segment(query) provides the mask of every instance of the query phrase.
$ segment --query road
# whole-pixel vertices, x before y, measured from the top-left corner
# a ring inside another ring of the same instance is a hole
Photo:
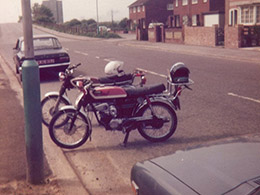
[[[94,39],[82,40],[60,36],[60,41],[70,54],[72,63],[82,63],[76,74],[103,76],[106,63],[111,60],[119,60],[125,62],[124,68],[127,73],[138,67],[162,74],[167,74],[167,70],[175,63],[181,61],[187,65],[191,72],[191,77],[196,83],[192,86],[193,91],[185,90],[181,96],[181,110],[177,111],[178,125],[176,132],[168,142],[152,144],[142,138],[137,131],[130,134],[128,146],[124,148],[119,145],[123,140],[124,136],[121,132],[107,132],[94,122],[92,141],[75,150],[63,150],[64,153],[88,192],[92,194],[132,194],[129,179],[131,167],[135,162],[172,153],[178,150],[184,150],[202,145],[211,144],[259,133],[260,121],[260,64],[237,59],[231,57],[221,58],[216,55],[207,55],[163,50],[159,47],[151,49],[148,44],[140,48],[134,41],[123,40],[98,40]],[[14,71],[12,59],[12,49],[17,38],[22,35],[22,29],[20,24],[0,24],[0,53]],[[41,96],[50,91],[57,91],[60,85],[53,73],[41,75]],[[165,82],[165,79],[157,76],[147,75],[148,83],[154,83]],[[39,29],[35,29],[34,34],[43,34]],[[77,92],[70,93],[70,98],[75,98]]]

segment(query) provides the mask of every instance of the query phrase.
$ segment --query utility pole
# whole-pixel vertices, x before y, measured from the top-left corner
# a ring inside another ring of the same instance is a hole
[[[24,98],[24,105],[25,127],[25,140],[26,146],[27,168],[27,173],[26,177],[28,182],[32,184],[42,184],[44,180],[43,167],[43,148],[42,133],[41,114],[40,93],[40,89],[39,68],[37,63],[34,58],[33,38],[32,25],[31,9],[30,0],[22,0],[21,3],[22,3],[23,27],[23,33],[25,49],[25,60],[22,65],[23,94]]]
[[[111,10],[111,15],[112,27],[114,22],[113,15],[113,10]]]
[[[98,7],[98,0],[96,0],[96,5],[97,19],[97,34],[99,34],[99,20]]]

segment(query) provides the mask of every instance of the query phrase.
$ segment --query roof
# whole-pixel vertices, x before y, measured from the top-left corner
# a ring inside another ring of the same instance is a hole
[[[142,5],[146,4],[149,0],[138,0],[136,1],[127,7],[133,7]]]

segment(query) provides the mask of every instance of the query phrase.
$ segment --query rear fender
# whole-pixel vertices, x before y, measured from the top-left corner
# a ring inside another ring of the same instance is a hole
[[[177,110],[176,107],[171,101],[164,97],[153,97],[149,98],[151,103],[153,104],[154,103],[158,103],[165,104],[174,110]],[[146,107],[147,105],[148,107],[148,103],[147,100],[144,100],[144,102],[138,106],[134,113],[134,115],[138,115],[140,111]]]

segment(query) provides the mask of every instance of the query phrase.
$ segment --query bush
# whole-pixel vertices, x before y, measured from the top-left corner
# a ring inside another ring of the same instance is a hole
[[[122,38],[117,34],[109,32],[104,32],[99,34],[95,37],[102,38],[107,38],[105,39],[114,38]]]

